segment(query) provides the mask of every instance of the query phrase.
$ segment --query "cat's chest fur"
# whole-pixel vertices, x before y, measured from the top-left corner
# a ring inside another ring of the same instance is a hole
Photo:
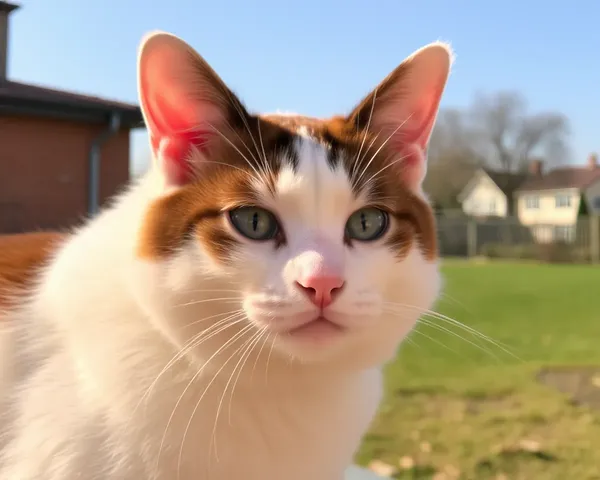
[[[142,375],[139,370],[122,368],[119,375],[103,377],[103,373],[114,362],[126,362],[124,358],[111,358],[111,349],[101,345],[105,361],[100,361],[101,353],[90,345],[88,361],[93,358],[93,375],[86,377],[87,365],[83,362],[81,371],[65,349],[59,348],[32,371],[26,386],[6,411],[12,417],[4,425],[11,433],[11,440],[5,447],[5,459],[0,478],[63,480],[79,479],[160,480],[226,480],[237,478],[256,480],[284,478],[288,480],[341,480],[346,466],[352,463],[352,456],[377,407],[381,390],[380,371],[375,369],[349,375],[298,378],[290,365],[288,373],[282,365],[270,371],[258,367],[251,377],[238,380],[234,390],[229,373],[216,376],[214,371],[207,371],[193,378],[198,369],[182,367],[160,377],[145,401],[140,403],[151,382],[160,372],[167,358],[139,358],[135,361],[145,364]],[[157,353],[159,348],[146,350]]]
[[[171,416],[171,408],[164,409],[157,417],[164,426],[164,414],[168,411],[170,420],[169,451],[161,453],[160,463],[164,469],[163,478],[170,478],[175,470],[185,479],[214,480],[241,478],[252,480],[285,478],[291,480],[324,480],[341,479],[344,469],[352,463],[352,456],[377,407],[381,389],[379,371],[373,370],[351,378],[333,380],[328,384],[273,384],[275,379],[265,380],[261,372],[256,376],[253,388],[236,387],[232,395],[231,388],[224,394],[226,377],[212,385],[207,392],[200,381],[198,391],[179,405],[181,413]],[[150,431],[165,431],[155,423],[150,426]]]

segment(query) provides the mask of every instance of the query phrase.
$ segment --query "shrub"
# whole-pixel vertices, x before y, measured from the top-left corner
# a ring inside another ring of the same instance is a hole
[[[578,246],[572,246],[563,242],[556,242],[552,243],[537,244],[533,243],[515,244],[491,243],[484,244],[480,249],[480,254],[489,258],[536,260],[547,263],[589,263],[591,259],[590,255],[589,248]]]
[[[491,258],[522,259],[537,259],[536,246],[533,244],[514,244],[492,243],[486,243],[480,249],[481,255]]]
[[[572,247],[563,242],[553,242],[549,243],[537,244],[539,260],[546,263],[567,263],[572,262]]]

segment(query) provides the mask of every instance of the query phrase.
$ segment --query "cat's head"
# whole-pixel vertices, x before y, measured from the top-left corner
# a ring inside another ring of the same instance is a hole
[[[348,114],[323,120],[291,115],[257,115],[250,113],[211,68],[188,44],[170,34],[156,33],[144,38],[139,55],[139,94],[154,157],[154,174],[161,193],[148,207],[138,242],[138,257],[147,268],[138,282],[153,312],[159,311],[161,327],[181,347],[195,335],[237,339],[242,343],[253,335],[257,343],[275,341],[275,350],[310,362],[351,355],[360,364],[378,362],[390,356],[424,310],[436,299],[440,285],[434,217],[421,188],[425,174],[427,147],[451,64],[450,47],[434,42],[407,58]]]

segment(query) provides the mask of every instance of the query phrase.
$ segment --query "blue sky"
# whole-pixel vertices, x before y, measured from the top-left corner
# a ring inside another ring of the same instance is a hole
[[[541,0],[490,2],[479,0],[381,0],[370,4],[364,0],[309,0],[287,3],[273,0],[236,1],[158,0],[21,0],[22,9],[12,15],[10,43],[9,75],[13,79],[136,102],[136,57],[139,40],[148,30],[159,29],[177,34],[194,46],[253,111],[287,110],[317,116],[346,112],[410,52],[436,39],[450,41],[458,55],[442,106],[467,106],[475,93],[516,88],[526,96],[532,110],[559,110],[571,118],[574,162],[583,162],[590,151],[600,149],[600,1],[582,0],[569,2]],[[134,136],[132,150],[135,169],[148,160],[145,132]]]

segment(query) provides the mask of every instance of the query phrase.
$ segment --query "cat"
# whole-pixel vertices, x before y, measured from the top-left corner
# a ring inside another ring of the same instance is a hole
[[[13,242],[3,255],[14,260],[3,283],[19,287],[2,296],[0,388],[0,478],[24,480],[106,479],[111,480],[341,480],[377,410],[382,392],[382,369],[420,317],[437,300],[442,284],[438,266],[435,221],[422,186],[426,170],[426,150],[453,60],[450,46],[437,42],[422,48],[406,59],[348,114],[322,119],[286,114],[252,114],[193,47],[174,35],[155,31],[142,39],[138,57],[138,91],[153,156],[153,166],[94,217],[71,233]]]

